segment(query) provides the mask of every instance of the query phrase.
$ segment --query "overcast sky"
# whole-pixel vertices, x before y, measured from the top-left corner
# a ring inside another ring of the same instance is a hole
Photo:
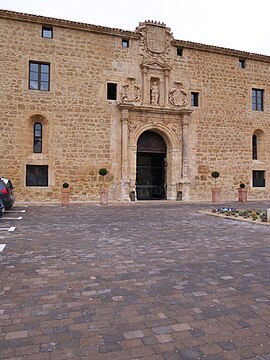
[[[262,54],[270,55],[270,19],[270,0],[161,0],[64,0],[0,0],[0,8],[3,9],[58,18],[134,31],[139,22],[146,20],[154,20],[164,22],[170,27],[176,39],[190,41]]]

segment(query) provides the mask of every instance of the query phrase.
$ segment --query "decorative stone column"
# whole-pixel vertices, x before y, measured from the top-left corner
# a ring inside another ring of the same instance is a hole
[[[137,150],[137,146],[128,146],[129,156],[130,174],[129,176],[130,180],[130,191],[135,193],[135,200],[137,199],[136,190],[136,168]]]
[[[166,196],[167,200],[172,200],[172,201],[176,200],[177,196],[177,186],[178,180],[177,182],[178,176],[177,178],[176,168],[179,167],[179,149],[171,149],[167,150],[167,156],[170,160],[170,164],[168,164],[167,171],[167,191]]]
[[[169,71],[167,70],[165,70],[164,75],[164,106],[167,106],[168,104],[168,99],[169,83]]]
[[[189,170],[188,161],[188,144],[189,122],[189,118],[187,117],[190,113],[190,111],[184,111],[186,112],[182,114],[182,174],[180,184],[181,184],[182,194],[182,199],[185,200],[189,200],[190,198],[190,184],[188,170]]]
[[[123,108],[122,111],[122,136],[121,159],[121,200],[124,201],[130,201],[129,193],[129,189],[128,168],[128,120],[129,114],[128,109]]]
[[[142,104],[144,105],[149,104],[148,94],[147,77],[148,71],[148,67],[144,66],[142,68],[143,81],[142,82]]]

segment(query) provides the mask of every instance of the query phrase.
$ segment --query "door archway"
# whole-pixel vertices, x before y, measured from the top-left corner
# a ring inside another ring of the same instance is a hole
[[[139,138],[137,144],[136,178],[136,192],[138,200],[151,200],[166,199],[166,155],[167,151],[166,144],[162,136],[155,132],[149,130],[142,133]]]

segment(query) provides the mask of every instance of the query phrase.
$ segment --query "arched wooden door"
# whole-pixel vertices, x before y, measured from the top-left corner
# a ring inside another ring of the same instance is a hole
[[[146,131],[140,135],[137,143],[136,186],[137,200],[145,200],[164,199],[166,196],[166,168],[165,164],[166,156],[166,145],[164,140],[161,135],[153,131]]]

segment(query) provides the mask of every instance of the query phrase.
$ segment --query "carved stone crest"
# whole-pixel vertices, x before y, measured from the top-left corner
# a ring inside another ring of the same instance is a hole
[[[171,42],[173,38],[170,28],[166,27],[166,24],[163,23],[150,21],[149,20],[143,23],[140,23],[136,30],[140,35],[141,42],[140,45],[140,53],[144,58],[149,60],[154,58],[158,58],[162,62],[166,63],[170,61],[171,55],[170,57],[170,53],[171,47],[170,49]]]
[[[184,107],[187,106],[188,102],[187,94],[183,87],[182,83],[178,83],[176,82],[169,92],[169,102],[173,105]]]
[[[135,102],[139,101],[141,96],[139,87],[136,83],[134,78],[128,78],[128,83],[125,84],[122,88],[122,101],[125,102]]]
[[[146,45],[147,47],[151,52],[160,54],[164,52],[166,44],[165,41],[165,29],[166,28],[157,26],[147,25],[146,28]]]

